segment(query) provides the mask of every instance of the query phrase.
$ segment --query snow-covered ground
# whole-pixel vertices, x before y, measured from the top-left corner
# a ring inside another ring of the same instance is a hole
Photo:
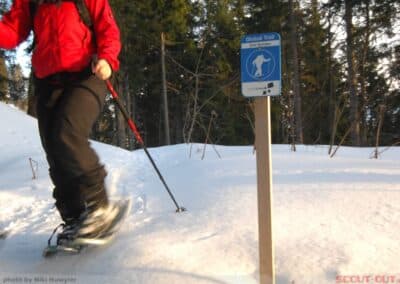
[[[0,283],[166,283],[257,283],[258,267],[258,253],[256,165],[252,147],[207,146],[204,160],[201,159],[204,144],[179,145],[149,149],[180,205],[188,208],[186,213],[174,213],[174,206],[142,150],[130,152],[99,143],[92,142],[109,171],[107,182],[111,196],[131,197],[133,201],[132,211],[115,242],[104,248],[84,252],[80,255],[43,259],[41,254],[52,231],[60,222],[51,197],[52,186],[47,173],[47,164],[38,138],[36,121],[10,106],[0,103],[0,228],[11,230],[7,239],[0,241]],[[298,152],[291,152],[288,145],[273,145],[274,229],[276,278],[278,284],[291,283],[400,283],[400,148],[392,148],[382,153],[378,160],[370,159],[373,149],[342,147],[334,158],[329,158],[326,146],[298,146]],[[32,180],[31,162],[38,178]]]

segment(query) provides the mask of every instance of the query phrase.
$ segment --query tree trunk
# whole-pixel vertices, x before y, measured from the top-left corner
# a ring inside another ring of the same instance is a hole
[[[384,104],[380,104],[382,105],[379,105],[379,115],[378,119],[379,119],[377,127],[375,143],[375,151],[374,158],[377,159],[378,159],[379,153],[379,149],[381,133],[382,128],[383,124],[385,109],[386,111],[386,107]]]
[[[9,85],[8,82],[8,73],[7,69],[6,62],[5,58],[3,57],[3,53],[0,49],[0,101],[6,101],[7,99]]]
[[[170,146],[171,142],[170,136],[169,117],[168,105],[167,86],[166,76],[165,57],[165,37],[164,33],[161,33],[161,56],[162,78],[162,82],[163,104],[164,122],[165,144]]]
[[[332,29],[332,21],[331,23],[332,15],[331,11],[329,8],[328,21],[328,50],[329,48],[328,55],[329,55],[328,62],[328,74],[327,78],[329,78],[329,98],[328,119],[329,125],[330,141],[330,145],[328,153],[331,154],[333,145],[335,140],[336,132],[336,119],[337,109],[335,101],[335,85],[334,81],[333,62],[333,49],[332,47],[333,41],[331,33]]]
[[[129,72],[126,72],[125,78],[124,82],[125,90],[127,90],[127,97],[126,101],[127,103],[127,108],[131,118],[135,121],[137,121],[136,112],[136,105],[135,94],[132,87],[131,86],[130,81]],[[129,129],[130,128],[126,128],[127,134],[127,146],[129,150],[131,150],[135,149],[135,140],[134,136]]]
[[[126,149],[127,148],[126,141],[127,136],[126,135],[126,122],[124,117],[121,111],[117,109],[117,116],[116,114],[117,124],[117,145],[122,148]],[[126,84],[125,83],[125,77],[123,73],[122,76],[122,80],[116,84],[117,88],[117,90],[116,90],[126,107],[127,97],[129,97],[129,93],[125,88]],[[129,110],[129,109],[125,107],[128,111],[128,115],[130,115]]]
[[[350,98],[350,122],[352,126],[350,133],[352,145],[355,146],[360,146],[360,120],[359,103],[359,99],[357,89],[357,84],[356,71],[354,50],[353,45],[354,41],[353,36],[353,26],[352,19],[353,15],[352,10],[353,6],[351,0],[345,0],[345,10],[346,36],[346,40],[347,48],[346,52],[348,64],[348,79]]]
[[[359,66],[360,66],[360,95],[361,105],[368,105],[369,97],[367,93],[366,71],[367,58],[370,45],[371,28],[370,13],[370,8],[369,1],[366,1],[365,6],[366,4],[365,11],[365,33],[363,43],[361,59]],[[361,145],[368,145],[367,131],[368,133],[367,124],[364,119],[360,123],[361,133],[362,131],[361,140]],[[363,113],[362,109],[360,113]]]
[[[301,98],[300,89],[300,80],[299,61],[297,47],[297,36],[296,21],[294,13],[293,0],[289,0],[290,26],[290,44],[292,51],[292,57],[293,79],[294,103],[294,112],[295,126],[296,142],[302,144],[304,143],[303,135],[302,116]]]

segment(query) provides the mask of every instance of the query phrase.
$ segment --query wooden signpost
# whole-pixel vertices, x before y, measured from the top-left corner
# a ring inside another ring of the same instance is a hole
[[[241,43],[241,66],[242,94],[246,97],[254,97],[255,123],[255,143],[257,160],[258,215],[259,237],[259,282],[262,284],[275,284],[274,261],[273,226],[272,185],[271,132],[270,97],[280,95],[281,91],[281,74],[280,35],[276,33],[267,33],[265,34],[248,35],[242,38]]]

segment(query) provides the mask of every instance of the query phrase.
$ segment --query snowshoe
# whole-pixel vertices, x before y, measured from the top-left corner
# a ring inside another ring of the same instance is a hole
[[[77,254],[89,246],[100,246],[105,245],[112,241],[119,229],[125,218],[129,213],[131,206],[131,201],[129,200],[120,200],[112,203],[106,208],[99,209],[89,214],[85,213],[78,219],[73,221],[67,222],[57,227],[54,231],[48,242],[48,246],[44,249],[43,254],[44,257],[48,257],[59,253],[66,254]],[[52,238],[60,226],[63,226],[63,231],[57,235],[57,243],[52,245],[51,242]]]

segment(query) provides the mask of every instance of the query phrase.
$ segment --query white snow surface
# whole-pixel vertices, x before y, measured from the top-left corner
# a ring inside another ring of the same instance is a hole
[[[0,102],[0,229],[9,230],[9,236],[0,242],[0,283],[182,283],[258,283],[258,241],[256,159],[252,146],[233,146],[207,145],[203,160],[203,144],[177,145],[149,149],[179,204],[187,208],[185,213],[175,213],[175,207],[143,151],[139,150],[131,152],[96,142],[91,142],[108,171],[107,184],[111,198],[130,197],[133,202],[131,212],[114,242],[105,247],[70,256],[60,256],[49,259],[42,258],[42,252],[52,231],[61,221],[51,198],[52,184],[48,176],[48,166],[39,139],[36,120],[9,105]],[[291,152],[289,145],[272,145],[273,169],[273,229],[276,283],[297,283],[400,283],[400,147],[385,150],[378,159],[371,159],[372,148],[341,147],[334,158],[328,157],[328,146],[298,146],[296,152]],[[30,160],[37,176],[34,180]]]

